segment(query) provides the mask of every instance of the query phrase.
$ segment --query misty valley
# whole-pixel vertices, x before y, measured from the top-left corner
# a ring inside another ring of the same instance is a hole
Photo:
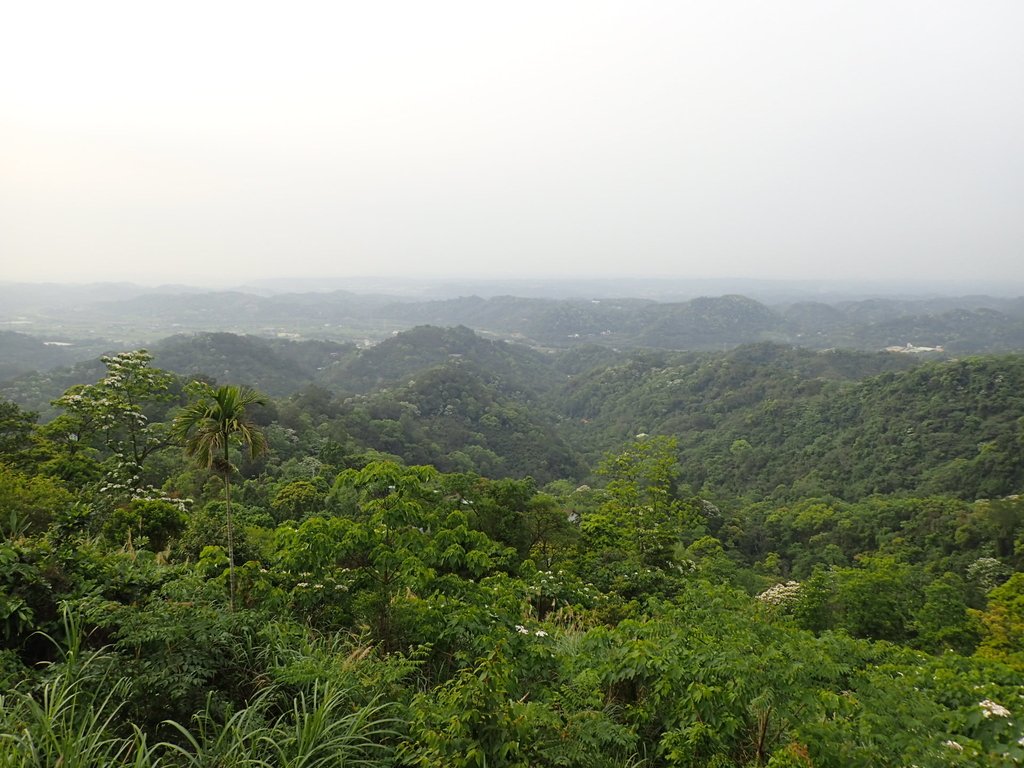
[[[1009,766],[1024,761],[1024,297],[811,295],[805,290],[701,296],[667,287],[632,298],[580,291],[572,297],[327,291],[316,293],[0,283],[0,766],[384,766],[480,768]]]

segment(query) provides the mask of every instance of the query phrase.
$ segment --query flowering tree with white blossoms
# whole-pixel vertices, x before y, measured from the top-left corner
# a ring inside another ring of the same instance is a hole
[[[756,599],[764,604],[776,606],[789,607],[795,604],[799,598],[801,586],[799,582],[790,580],[784,583],[780,583],[776,584],[757,595]]]
[[[100,358],[107,368],[106,376],[96,384],[73,387],[53,403],[66,411],[66,429],[75,431],[78,440],[97,443],[109,452],[106,488],[116,495],[136,496],[143,487],[143,467],[148,457],[169,445],[169,435],[165,424],[150,421],[145,412],[151,405],[172,399],[169,390],[174,378],[172,374],[150,366],[152,355],[143,349]]]

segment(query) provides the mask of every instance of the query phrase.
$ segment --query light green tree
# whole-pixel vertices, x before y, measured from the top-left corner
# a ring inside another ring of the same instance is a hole
[[[983,631],[982,642],[977,652],[978,656],[999,661],[1020,670],[1024,670],[1024,573],[1015,573],[1009,580],[989,592],[987,609],[980,614]]]
[[[106,450],[113,461],[107,473],[108,492],[119,490],[131,497],[140,493],[145,485],[143,471],[147,458],[170,444],[165,424],[151,421],[152,410],[157,404],[173,398],[169,391],[175,376],[165,371],[151,366],[152,355],[143,349],[100,358],[107,368],[106,376],[95,384],[72,387],[53,403],[66,412],[44,430],[52,439],[69,446],[92,443]]]
[[[271,502],[271,506],[277,521],[292,520],[299,520],[317,510],[323,503],[325,495],[315,483],[309,480],[301,479],[289,482],[278,488]]]
[[[607,457],[597,471],[608,478],[606,486],[607,500],[596,513],[583,520],[583,531],[603,526],[620,540],[615,545],[622,547],[640,562],[661,565],[670,557],[672,546],[691,530],[693,519],[692,512],[675,497],[675,480],[678,473],[677,458],[678,445],[674,437],[654,436],[633,442],[620,454]]]
[[[234,538],[231,507],[231,476],[235,470],[230,460],[231,444],[236,444],[254,457],[267,451],[267,443],[262,431],[248,418],[247,409],[265,402],[260,395],[251,389],[235,386],[224,386],[214,389],[208,385],[198,383],[192,388],[197,397],[176,416],[173,426],[174,433],[182,442],[186,453],[198,463],[219,475],[223,479],[225,501],[229,574],[229,605],[233,611],[235,599]]]

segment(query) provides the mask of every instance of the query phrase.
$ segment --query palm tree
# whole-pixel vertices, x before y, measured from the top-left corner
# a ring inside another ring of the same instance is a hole
[[[229,607],[234,611],[235,599],[234,549],[230,488],[230,478],[235,469],[229,458],[231,444],[236,443],[253,457],[266,453],[267,443],[262,431],[245,415],[248,406],[265,404],[264,398],[251,389],[234,386],[221,386],[215,390],[206,384],[199,394],[199,398],[187,406],[174,420],[174,433],[183,443],[186,454],[202,465],[220,475],[223,479],[226,510],[227,544],[229,567]]]

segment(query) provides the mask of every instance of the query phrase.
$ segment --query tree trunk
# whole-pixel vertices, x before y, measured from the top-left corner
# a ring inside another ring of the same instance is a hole
[[[234,560],[233,526],[230,491],[230,477],[231,467],[229,459],[229,451],[227,439],[225,438],[224,458],[225,462],[224,471],[224,476],[226,511],[227,539],[227,552],[229,563],[229,609],[232,613],[235,608],[235,583]]]

